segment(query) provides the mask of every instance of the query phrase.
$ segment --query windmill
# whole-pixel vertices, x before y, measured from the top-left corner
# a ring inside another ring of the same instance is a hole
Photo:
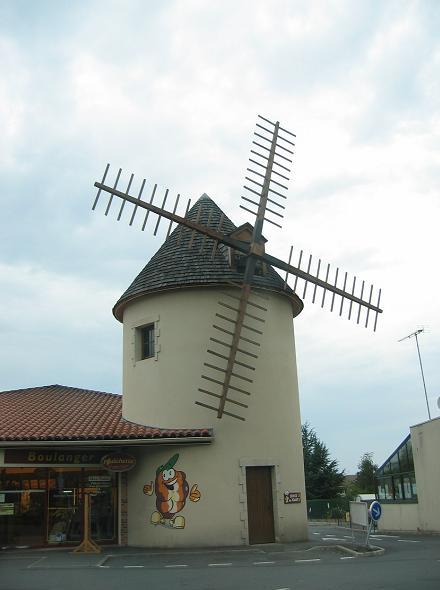
[[[190,200],[183,216],[177,214],[180,196],[176,197],[172,210],[165,209],[170,191],[166,189],[160,206],[153,203],[157,193],[157,183],[153,186],[149,200],[143,200],[146,179],[141,182],[137,197],[130,194],[134,177],[131,173],[125,192],[118,189],[122,171],[118,170],[112,186],[106,183],[110,166],[107,164],[102,180],[94,185],[98,189],[92,208],[96,208],[103,191],[109,195],[104,214],[109,215],[115,196],[121,201],[117,217],[118,222],[122,217],[126,206],[133,205],[129,219],[130,227],[140,209],[146,211],[141,228],[144,232],[150,213],[156,216],[153,234],[157,234],[162,218],[169,220],[166,236],[168,240],[174,222],[180,226],[179,241],[184,229],[190,232],[188,247],[192,248],[196,233],[203,236],[203,248],[207,239],[212,249],[211,257],[214,258],[220,245],[228,246],[236,257],[236,262],[242,273],[241,283],[232,283],[237,294],[225,293],[233,302],[218,301],[222,312],[215,315],[229,325],[229,329],[215,323],[216,336],[210,338],[210,348],[206,351],[214,361],[203,363],[207,370],[201,377],[211,385],[210,389],[201,386],[198,392],[215,399],[216,403],[196,400],[196,404],[217,413],[218,419],[225,415],[243,420],[243,416],[230,411],[231,406],[247,409],[248,405],[241,400],[252,393],[248,390],[253,381],[251,375],[255,368],[250,362],[258,357],[258,336],[262,334],[266,309],[256,286],[255,277],[270,266],[285,272],[284,289],[289,290],[288,279],[290,274],[294,277],[293,292],[305,298],[310,283],[313,303],[318,302],[323,308],[327,302],[332,313],[337,308],[341,317],[345,307],[348,319],[360,323],[363,311],[362,322],[367,329],[371,321],[375,332],[380,309],[381,289],[373,297],[374,287],[366,288],[365,282],[349,277],[338,268],[333,272],[329,264],[324,265],[320,258],[315,265],[311,254],[305,262],[304,252],[300,249],[296,266],[292,265],[293,245],[286,262],[267,253],[263,233],[264,221],[281,228],[287,193],[287,183],[293,160],[295,135],[277,123],[258,115],[244,188],[246,192],[242,197],[244,204],[239,206],[256,218],[246,239],[223,230],[223,216],[214,225],[209,215],[205,223],[201,203],[194,220],[189,214]]]

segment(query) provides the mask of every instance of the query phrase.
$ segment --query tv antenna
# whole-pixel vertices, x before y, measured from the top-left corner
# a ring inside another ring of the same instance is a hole
[[[373,296],[374,286],[366,287],[365,282],[341,272],[338,267],[334,270],[320,259],[316,263],[300,249],[296,266],[292,264],[293,245],[290,249],[288,263],[265,252],[265,239],[262,233],[265,221],[281,228],[280,221],[284,216],[288,176],[291,171],[295,134],[275,122],[258,115],[246,177],[244,203],[239,207],[256,217],[249,239],[244,240],[222,231],[223,215],[214,225],[210,216],[202,215],[203,203],[199,204],[195,217],[191,213],[189,200],[183,216],[176,213],[181,195],[176,196],[172,211],[165,208],[170,191],[166,188],[161,205],[153,204],[157,191],[157,183],[152,187],[149,201],[142,198],[146,180],[141,181],[136,197],[130,193],[135,175],[131,174],[125,191],[118,188],[122,170],[118,170],[113,183],[106,182],[109,170],[108,163],[101,181],[94,184],[98,190],[93,205],[95,210],[102,192],[110,194],[104,212],[108,215],[115,196],[121,201],[117,218],[119,222],[127,204],[133,205],[129,221],[131,226],[139,210],[146,211],[141,227],[144,231],[150,214],[155,218],[154,235],[156,235],[162,218],[169,220],[166,240],[170,235],[173,223],[180,225],[179,244],[184,229],[189,230],[188,248],[193,247],[195,233],[203,235],[202,248],[210,246],[213,261],[220,245],[228,246],[241,261],[241,282],[230,285],[239,290],[235,296],[228,292],[223,295],[233,299],[233,303],[220,301],[221,313],[216,313],[216,337],[210,338],[210,347],[207,352],[214,361],[203,364],[208,369],[202,378],[210,384],[211,389],[199,388],[199,392],[217,400],[215,406],[198,400],[194,403],[216,412],[218,418],[227,415],[242,420],[246,418],[231,411],[231,407],[247,408],[242,395],[249,396],[251,392],[243,388],[253,383],[252,375],[255,368],[249,363],[258,358],[258,337],[262,335],[265,307],[253,278],[268,265],[285,272],[284,290],[293,293],[287,283],[290,274],[294,276],[293,292],[304,299],[308,289],[313,303],[318,302],[324,307],[326,300],[331,312],[337,309],[340,317],[345,312],[348,318],[360,323],[363,311],[362,322],[366,329],[371,321],[375,332],[380,308],[381,289]]]
[[[420,351],[418,340],[418,335],[423,332],[424,332],[424,328],[419,328],[419,329],[398,341],[399,342],[415,337],[417,348],[419,361],[424,390],[427,408],[429,420],[431,420],[431,415],[428,400],[425,380]]]

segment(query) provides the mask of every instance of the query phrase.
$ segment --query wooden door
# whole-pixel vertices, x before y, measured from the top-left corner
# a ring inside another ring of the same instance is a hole
[[[272,487],[271,467],[246,467],[246,474],[247,498],[248,518],[249,540],[249,544],[264,543],[270,543],[275,541]]]

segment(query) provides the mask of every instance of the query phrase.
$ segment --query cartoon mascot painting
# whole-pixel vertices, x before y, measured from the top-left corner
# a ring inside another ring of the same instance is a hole
[[[156,471],[156,475],[154,486],[152,481],[144,486],[144,493],[151,496],[155,490],[156,498],[156,506],[157,510],[152,513],[150,522],[155,525],[159,524],[182,530],[185,526],[185,518],[181,515],[177,515],[185,506],[187,497],[193,502],[197,502],[201,499],[201,494],[196,483],[189,491],[189,485],[186,479],[186,474],[182,471],[175,470],[174,467],[180,455],[175,453],[165,464],[158,467]]]

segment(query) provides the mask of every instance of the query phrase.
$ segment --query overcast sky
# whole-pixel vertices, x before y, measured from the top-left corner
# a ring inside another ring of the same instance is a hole
[[[206,191],[235,223],[253,220],[238,207],[257,113],[277,121],[297,134],[294,171],[283,229],[265,228],[269,252],[287,260],[291,244],[381,288],[383,309],[376,334],[312,304],[309,298],[295,323],[302,419],[314,427],[342,468],[352,474],[363,452],[372,452],[380,465],[409,432],[409,426],[428,419],[415,340],[397,341],[422,326],[427,328],[419,339],[432,417],[440,415],[436,400],[440,394],[439,234],[440,128],[440,2],[433,1],[201,1],[124,1],[0,0],[0,300],[0,391],[55,383],[113,392],[121,392],[121,325],[112,317],[111,307],[163,240],[90,209],[94,196],[93,182],[101,177],[106,163],[195,200]]]

